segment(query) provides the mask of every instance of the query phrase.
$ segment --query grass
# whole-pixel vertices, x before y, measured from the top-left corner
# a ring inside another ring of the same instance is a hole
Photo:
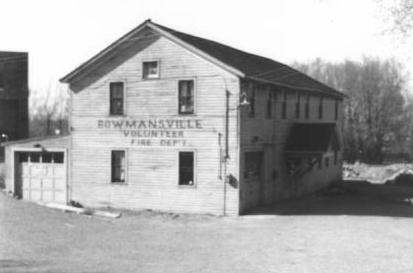
[[[0,272],[181,272],[336,272],[409,272],[413,266],[413,207],[406,199],[413,198],[413,188],[355,182],[347,182],[338,187],[296,200],[257,210],[246,216],[235,218],[160,213],[147,211],[133,212],[124,211],[121,219],[111,219],[64,213],[0,195]]]

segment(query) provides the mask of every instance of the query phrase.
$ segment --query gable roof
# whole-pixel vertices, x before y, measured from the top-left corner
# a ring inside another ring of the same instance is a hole
[[[333,123],[295,123],[292,127],[289,134],[285,150],[287,152],[308,152],[323,153],[327,151],[331,143],[334,149],[340,149],[337,134],[335,130],[336,125]]]
[[[245,52],[223,44],[210,40],[198,37],[178,31],[169,28],[152,22],[146,19],[142,24],[113,43],[108,47],[67,75],[60,80],[63,82],[69,82],[80,72],[95,61],[113,49],[146,26],[169,38],[182,43],[184,46],[188,46],[207,59],[221,66],[225,69],[234,74],[241,77],[288,87],[324,93],[340,98],[344,96],[342,93],[282,63],[277,62],[271,59]]]

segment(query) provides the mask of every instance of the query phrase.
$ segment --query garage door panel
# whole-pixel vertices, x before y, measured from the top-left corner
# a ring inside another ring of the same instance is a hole
[[[42,193],[40,189],[31,189],[30,192],[30,199],[28,200],[35,202],[43,201],[42,200],[41,196],[42,194]]]
[[[43,196],[42,201],[45,202],[50,202],[54,201],[53,192],[54,191],[43,190]]]
[[[57,177],[65,178],[66,176],[66,168],[65,170],[64,166],[56,166],[54,169],[54,176]]]

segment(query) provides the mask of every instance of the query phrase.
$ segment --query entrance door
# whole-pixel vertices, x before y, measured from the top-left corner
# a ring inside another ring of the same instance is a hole
[[[255,207],[264,204],[264,183],[263,160],[263,154],[262,150],[257,152],[245,152],[244,178],[246,188],[247,196],[247,203],[246,207],[249,208]]]
[[[63,152],[17,152],[16,155],[17,159],[16,166],[16,194],[20,197],[27,200],[35,202],[49,202],[66,203],[66,183],[67,179],[66,174],[66,166]]]

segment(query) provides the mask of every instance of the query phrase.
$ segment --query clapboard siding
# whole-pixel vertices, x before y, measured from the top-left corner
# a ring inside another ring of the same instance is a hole
[[[338,120],[335,120],[335,106],[336,100],[330,97],[323,97],[323,118],[319,119],[319,110],[320,95],[300,91],[300,116],[296,117],[297,94],[295,90],[279,88],[271,90],[276,94],[272,101],[272,115],[268,119],[267,106],[269,87],[261,84],[248,83],[242,84],[242,91],[251,94],[251,90],[255,89],[255,116],[250,118],[248,106],[242,110],[240,138],[241,143],[240,152],[240,170],[244,168],[245,152],[264,151],[264,172],[262,178],[264,197],[263,203],[268,204],[312,192],[334,181],[341,179],[341,150],[338,154],[339,160],[337,165],[333,165],[333,155],[331,151],[325,154],[324,157],[330,157],[330,167],[320,169],[316,166],[309,172],[298,178],[291,177],[287,172],[286,159],[284,155],[284,149],[291,126],[296,122],[337,122],[337,130],[341,140],[342,116],[342,101],[339,102]],[[259,199],[259,183],[244,182],[241,171],[240,178],[240,210],[243,212],[258,205]],[[309,118],[305,117],[305,107],[307,96],[309,94]],[[282,106],[284,99],[284,92],[286,92],[286,115],[283,119]]]
[[[239,79],[169,40],[155,35],[146,41],[145,46],[123,48],[119,61],[114,57],[108,62],[103,62],[86,76],[71,85],[72,95],[71,125],[72,129],[71,154],[71,179],[72,199],[90,206],[110,206],[134,209],[155,209],[169,211],[222,214],[224,203],[224,166],[220,158],[224,153],[225,137],[225,129],[226,89],[233,94],[230,100],[230,109],[236,109],[238,101],[239,87]],[[172,129],[178,133],[182,132],[187,145],[167,146],[160,146],[159,138],[153,138],[152,146],[140,146],[132,145],[132,140],[138,138],[125,137],[124,132],[116,128],[99,128],[99,121],[174,120],[199,121],[200,128],[190,129]],[[178,187],[178,152],[182,151],[190,150],[195,152],[195,187]],[[178,80],[195,79],[195,114],[188,116],[178,116],[178,82]],[[239,143],[237,133],[238,128],[236,111],[231,111],[229,121],[229,149],[230,157],[227,167],[227,173],[238,179]],[[121,185],[111,183],[110,179],[111,153],[112,149],[125,149],[127,154],[127,182]],[[109,115],[109,83],[113,81],[123,81],[125,85],[125,117],[113,117]],[[142,80],[142,61],[158,60],[160,64],[160,78],[155,80]],[[237,187],[226,186],[226,213],[236,215],[239,209]],[[219,135],[221,135],[221,145],[219,145]]]

